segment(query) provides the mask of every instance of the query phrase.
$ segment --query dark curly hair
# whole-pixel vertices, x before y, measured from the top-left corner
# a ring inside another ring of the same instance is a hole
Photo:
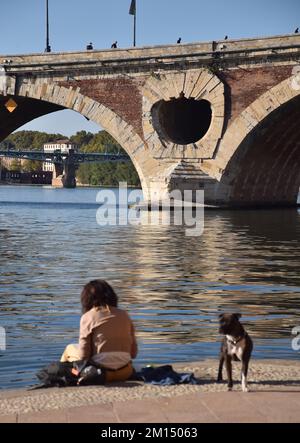
[[[85,313],[94,307],[98,307],[107,306],[117,307],[118,303],[118,298],[112,287],[104,280],[99,279],[97,280],[93,280],[86,284],[83,289],[81,295],[82,312]]]

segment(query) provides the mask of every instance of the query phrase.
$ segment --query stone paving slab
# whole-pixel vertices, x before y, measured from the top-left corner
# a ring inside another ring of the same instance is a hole
[[[266,422],[278,422],[282,423],[285,422],[289,423],[293,422],[300,423],[300,392],[252,392],[247,399],[253,409],[258,413],[266,417]]]
[[[180,396],[170,399],[159,399],[133,400],[126,402],[118,402],[108,405],[102,405],[47,411],[25,414],[16,414],[0,417],[0,423],[277,423],[300,423],[300,392],[254,392],[250,393],[228,392],[216,393],[199,393]]]
[[[218,417],[213,410],[207,407],[207,406],[203,401],[202,394],[195,394],[193,395],[185,395],[169,399],[163,400],[161,402],[163,406],[165,414],[167,417],[169,422],[174,423],[188,423],[192,422],[199,423],[210,423],[219,422]]]
[[[0,424],[3,423],[16,423],[17,421],[17,414],[12,414],[10,415],[0,415]]]
[[[228,392],[226,393],[209,393],[211,394],[204,393],[201,397],[202,403],[211,411],[212,411],[217,418],[219,422],[224,423],[230,422],[233,423],[256,423],[267,422],[267,416],[263,412],[256,409],[249,402],[249,397],[253,393]],[[261,397],[261,402],[263,402],[263,398]]]
[[[113,423],[117,422],[118,416],[117,418],[115,410],[113,404],[107,404],[105,405],[98,405],[97,407],[91,406],[85,407],[84,410],[80,407],[72,408],[66,410],[66,421],[69,423]]]
[[[124,402],[116,403],[115,402],[113,406],[118,422],[123,423],[129,423],[133,421],[136,423],[168,423],[167,417],[165,414],[163,404],[159,399],[146,399],[144,400],[130,400],[125,403]]]

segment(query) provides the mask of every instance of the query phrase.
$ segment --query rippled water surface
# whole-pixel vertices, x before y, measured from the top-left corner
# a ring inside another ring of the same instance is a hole
[[[80,311],[79,297],[82,286],[90,279],[105,278],[113,285],[119,295],[121,306],[128,309],[136,325],[140,351],[136,364],[199,360],[218,356],[219,342],[217,323],[218,314],[225,311],[242,312],[244,323],[255,340],[255,358],[299,358],[300,354],[291,348],[292,328],[300,324],[300,274],[300,211],[292,209],[283,210],[239,211],[206,211],[204,234],[200,237],[187,237],[182,226],[99,226],[96,222],[97,205],[95,201],[97,189],[78,189],[74,190],[27,187],[0,186],[0,325],[6,329],[7,350],[0,353],[0,386],[12,388],[31,385],[36,382],[35,373],[41,366],[58,359],[66,344],[77,340]]]

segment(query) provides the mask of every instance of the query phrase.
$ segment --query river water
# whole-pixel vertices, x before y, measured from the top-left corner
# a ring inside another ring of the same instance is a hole
[[[66,344],[77,340],[80,315],[79,297],[83,285],[91,279],[104,278],[112,284],[119,296],[120,306],[126,308],[135,322],[140,350],[136,365],[182,361],[194,361],[219,355],[218,315],[223,312],[241,312],[243,321],[255,344],[254,358],[282,358],[299,359],[300,352],[292,349],[292,328],[300,325],[300,211],[296,209],[215,211],[206,211],[204,233],[199,237],[187,237],[183,226],[144,225],[140,226],[99,226],[96,222],[96,213],[99,206],[96,202],[97,189],[54,189],[43,187],[0,186],[0,326],[6,330],[6,351],[0,351],[0,388],[16,388],[34,384],[36,371],[48,363],[58,359]]]

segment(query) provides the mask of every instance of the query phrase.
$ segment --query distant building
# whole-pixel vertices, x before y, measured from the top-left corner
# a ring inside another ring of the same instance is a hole
[[[45,143],[43,146],[43,149],[45,153],[52,153],[56,151],[60,151],[62,153],[67,153],[71,150],[77,151],[78,150],[78,146],[74,143],[67,139],[63,139],[65,140],[58,140],[54,142]],[[42,166],[43,171],[48,172],[53,172],[54,168],[54,164],[53,163],[43,162],[43,168]]]

